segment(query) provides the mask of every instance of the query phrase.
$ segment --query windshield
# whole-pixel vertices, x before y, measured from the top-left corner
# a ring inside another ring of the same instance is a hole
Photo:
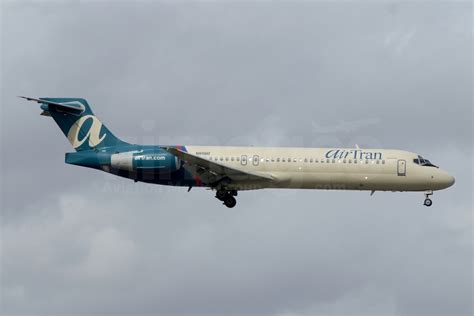
[[[414,163],[419,165],[422,166],[434,167],[438,168],[437,166],[431,163],[428,159],[424,159],[422,156],[418,155],[418,158],[414,159],[413,161]]]

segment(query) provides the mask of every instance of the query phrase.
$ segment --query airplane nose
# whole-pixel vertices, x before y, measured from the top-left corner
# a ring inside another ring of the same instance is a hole
[[[455,182],[455,178],[447,173],[442,177],[442,182],[445,187],[446,188],[451,187]]]
[[[432,176],[432,178],[436,184],[436,186],[440,189],[444,189],[452,186],[455,182],[455,178],[445,171],[443,170],[438,169],[438,173],[437,174]]]
[[[455,183],[455,178],[453,176],[449,175],[448,178],[448,184],[449,188],[451,186]]]

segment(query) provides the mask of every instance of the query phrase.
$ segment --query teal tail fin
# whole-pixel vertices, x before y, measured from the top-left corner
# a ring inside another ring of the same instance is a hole
[[[49,116],[53,118],[76,151],[80,151],[103,148],[126,144],[126,143],[116,137],[93,113],[87,101],[81,98],[43,98],[35,99],[35,98],[21,97],[31,101],[35,101],[41,104],[41,108],[43,111],[40,115]]]

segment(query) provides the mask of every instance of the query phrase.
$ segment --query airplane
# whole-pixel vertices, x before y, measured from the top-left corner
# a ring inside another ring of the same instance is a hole
[[[76,151],[65,154],[65,163],[74,165],[97,169],[119,176],[146,183],[188,187],[188,192],[194,187],[204,187],[216,192],[214,196],[229,208],[233,208],[237,203],[235,198],[239,191],[270,188],[303,189],[349,190],[370,191],[371,196],[376,191],[414,191],[425,192],[424,206],[431,206],[433,191],[448,188],[455,183],[454,177],[418,154],[401,150],[347,148],[301,148],[279,147],[241,147],[221,146],[147,145],[130,144],[116,137],[93,113],[87,101],[82,98],[33,98],[20,96],[20,98],[39,103],[42,110],[41,115],[53,118]]]

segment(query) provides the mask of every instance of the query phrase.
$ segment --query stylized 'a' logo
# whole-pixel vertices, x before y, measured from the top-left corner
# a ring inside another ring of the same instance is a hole
[[[102,123],[95,116],[91,115],[86,115],[77,120],[71,127],[69,131],[67,136],[69,140],[73,147],[73,148],[77,148],[81,146],[88,139],[88,145],[92,148],[98,146],[105,138],[107,134],[100,136],[100,132],[102,127]],[[85,122],[90,119],[92,120],[92,124],[89,129],[85,134],[86,135],[81,135],[81,139],[79,139],[79,134],[82,127]]]

